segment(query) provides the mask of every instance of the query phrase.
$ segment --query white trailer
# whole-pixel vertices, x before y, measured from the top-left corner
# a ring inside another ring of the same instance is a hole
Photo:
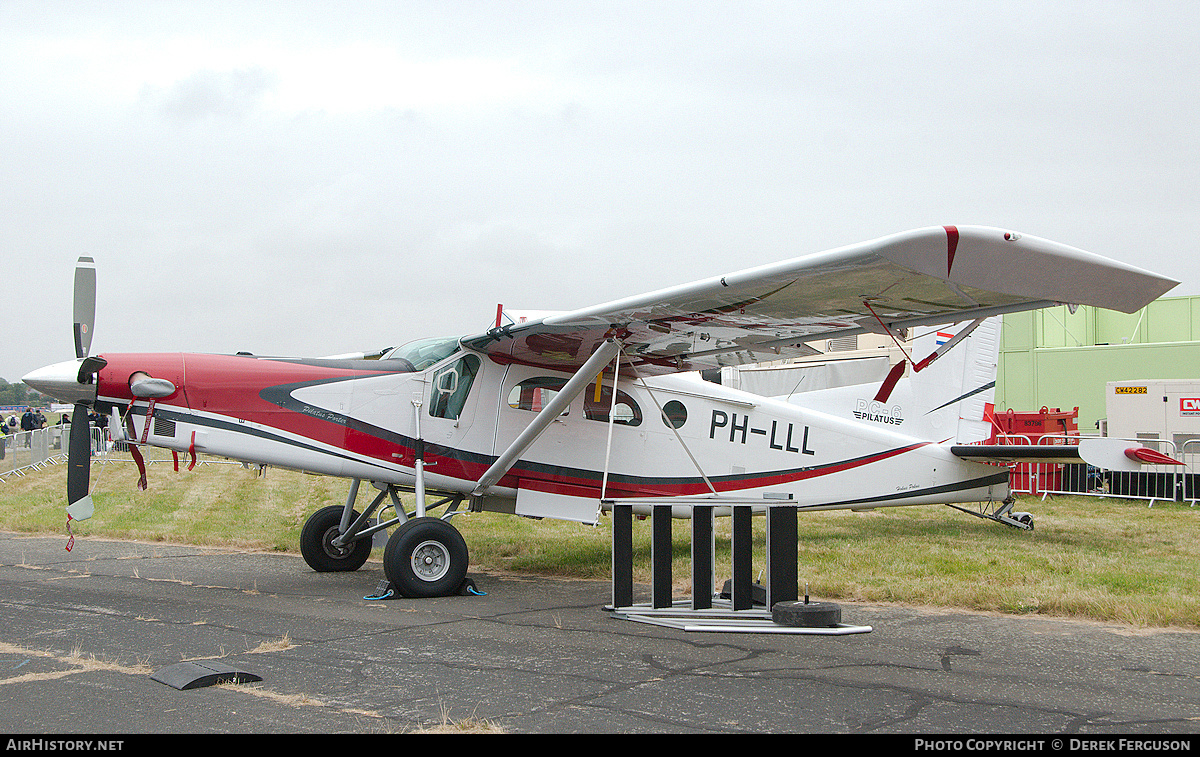
[[[1107,435],[1112,437],[1145,440],[1159,440],[1172,443],[1175,451],[1182,453],[1186,441],[1200,438],[1200,379],[1143,380],[1108,382],[1106,391]],[[1200,442],[1189,446],[1194,449]],[[1162,450],[1170,454],[1172,450]]]

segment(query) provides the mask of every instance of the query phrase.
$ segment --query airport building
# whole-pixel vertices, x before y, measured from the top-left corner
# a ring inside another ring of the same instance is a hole
[[[1043,407],[1067,410],[1079,407],[1078,426],[1081,432],[1099,432],[1113,409],[1109,406],[1126,398],[1110,390],[1109,384],[1123,383],[1146,388],[1142,395],[1150,396],[1149,382],[1167,380],[1177,382],[1200,381],[1200,296],[1161,298],[1139,311],[1129,315],[1091,307],[1080,307],[1073,312],[1065,306],[1005,315],[1001,334],[995,402],[997,410],[1036,411]],[[1155,397],[1155,403],[1172,405],[1166,411],[1179,410],[1176,403],[1163,403],[1161,391]]]

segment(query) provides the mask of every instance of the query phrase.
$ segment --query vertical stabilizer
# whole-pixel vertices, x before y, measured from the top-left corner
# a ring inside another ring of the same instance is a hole
[[[994,403],[1001,320],[998,316],[984,320],[958,344],[917,372],[911,364],[884,402],[875,400],[879,384],[874,382],[792,394],[786,398],[790,403],[871,424],[881,425],[918,438],[939,442],[952,441],[962,444],[985,440],[991,436],[990,423],[984,415]],[[971,326],[968,321],[947,327],[922,329],[913,339],[910,357],[918,364],[961,331]]]

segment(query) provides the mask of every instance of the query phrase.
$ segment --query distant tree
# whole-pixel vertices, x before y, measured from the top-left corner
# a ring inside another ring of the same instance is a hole
[[[52,401],[40,393],[19,382],[12,384],[0,377],[0,405],[47,405]]]

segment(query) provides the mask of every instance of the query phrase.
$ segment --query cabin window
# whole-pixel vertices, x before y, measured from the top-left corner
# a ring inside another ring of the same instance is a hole
[[[564,386],[565,381],[559,378],[543,377],[538,377],[525,380],[514,386],[510,393],[508,400],[509,406],[516,409],[540,412]],[[568,410],[564,410],[563,415],[567,415]]]
[[[682,427],[687,419],[687,411],[685,406],[680,402],[676,400],[670,400],[662,407],[662,417],[664,424],[677,429]]]
[[[637,426],[642,423],[642,414],[640,408],[634,400],[625,392],[618,390],[615,408],[612,404],[612,386],[602,386],[598,399],[593,385],[584,390],[585,398],[585,418],[608,423],[611,408],[614,417],[613,422],[618,425]]]
[[[538,377],[524,380],[513,387],[508,398],[510,408],[540,412],[562,388],[566,382],[564,378],[550,377]],[[598,398],[593,385],[582,390],[585,396],[584,411],[585,419],[608,422],[610,410],[612,406],[612,386],[603,386]],[[618,390],[613,423],[620,425],[637,426],[642,422],[642,412],[639,406],[626,392]]]
[[[429,412],[432,417],[451,419],[458,419],[464,408],[472,384],[479,371],[481,361],[477,356],[468,354],[435,373],[432,381],[431,398]]]

